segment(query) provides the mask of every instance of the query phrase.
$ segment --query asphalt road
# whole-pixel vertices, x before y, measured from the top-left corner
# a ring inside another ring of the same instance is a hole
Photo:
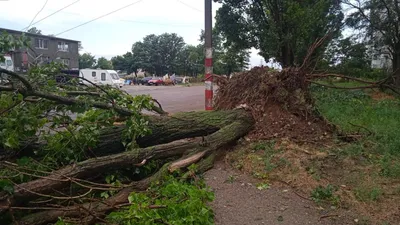
[[[204,110],[205,105],[204,92],[205,88],[204,85],[194,85],[190,87],[178,85],[174,86],[143,86],[141,85],[137,86],[131,85],[133,86],[124,86],[123,90],[127,91],[129,94],[134,95],[148,94],[158,101],[159,101],[165,111],[172,113],[188,111],[193,111]]]

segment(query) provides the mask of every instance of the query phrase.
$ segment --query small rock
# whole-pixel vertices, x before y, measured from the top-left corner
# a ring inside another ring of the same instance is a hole
[[[281,192],[285,193],[289,191],[288,190],[286,189]]]
[[[288,209],[288,207],[286,205],[285,207],[281,207],[280,210],[280,211],[284,211]]]
[[[358,219],[354,219],[354,222],[358,223],[360,221]]]

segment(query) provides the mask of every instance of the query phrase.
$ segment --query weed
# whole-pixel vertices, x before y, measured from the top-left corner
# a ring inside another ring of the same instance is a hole
[[[254,178],[261,179],[267,179],[268,178],[268,174],[265,173],[253,172],[252,175]]]
[[[313,200],[317,203],[320,203],[326,201],[330,202],[333,205],[338,205],[340,200],[338,196],[334,195],[334,194],[337,189],[338,188],[336,188],[330,184],[329,184],[325,187],[319,186],[312,191],[311,196]]]
[[[310,165],[312,166],[306,168],[307,171],[313,178],[314,179],[318,181],[321,179],[320,172],[314,165]]]
[[[251,149],[255,151],[265,151],[266,154],[273,154],[275,143],[274,141],[261,141],[254,143],[251,145]]]
[[[273,163],[272,162],[272,157],[267,157],[269,158],[264,159],[265,166],[265,170],[266,172],[270,172],[277,167],[277,165]]]
[[[381,171],[381,175],[392,178],[400,178],[400,162],[398,159],[394,159],[394,158],[387,154],[380,160]]]
[[[289,162],[286,158],[282,158],[282,156],[277,163],[277,166],[280,167],[290,166],[291,165],[290,160]]]
[[[229,176],[226,181],[226,182],[231,183],[233,183],[236,179],[237,178],[233,175],[229,175]]]
[[[269,184],[263,183],[259,183],[261,184],[257,184],[257,189],[260,190],[269,189],[270,188]]]
[[[368,188],[364,187],[360,187],[356,189],[355,190],[355,195],[357,199],[364,202],[373,201],[377,201],[381,197],[383,193],[381,189],[378,187]]]

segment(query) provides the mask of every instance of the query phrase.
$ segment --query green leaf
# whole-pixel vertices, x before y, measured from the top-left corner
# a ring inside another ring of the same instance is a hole
[[[257,189],[260,190],[268,189],[271,187],[269,185],[264,183],[261,183],[257,185]]]
[[[9,180],[0,180],[0,189],[8,193],[9,194],[13,194],[14,190],[14,188],[12,184]]]

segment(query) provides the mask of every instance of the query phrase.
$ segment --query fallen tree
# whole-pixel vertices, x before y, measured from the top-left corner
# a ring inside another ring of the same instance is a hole
[[[163,116],[145,116],[145,119],[149,122],[148,126],[152,133],[137,138],[136,141],[139,147],[145,147],[162,144],[181,139],[204,136],[216,132],[224,125],[236,120],[237,115],[235,113],[225,112],[216,112],[212,114],[205,112],[189,112],[185,113],[178,113],[172,116],[167,117]],[[101,130],[96,147],[89,152],[90,157],[97,157],[125,151],[125,148],[123,144],[122,136],[126,126],[122,124],[105,128]],[[20,144],[21,147],[16,149],[6,149],[2,146],[0,146],[0,160],[11,160],[19,157],[28,156],[35,157],[34,152],[42,148],[46,145],[45,141],[39,141],[37,135],[26,140],[22,140]]]
[[[0,86],[2,104],[0,110],[1,140],[3,144],[0,149],[3,153],[0,201],[0,215],[4,220],[18,224],[46,224],[54,222],[61,218],[66,218],[75,223],[93,224],[100,221],[111,211],[129,205],[128,196],[135,191],[145,191],[151,183],[162,180],[165,175],[180,170],[182,179],[193,177],[192,165],[197,164],[196,172],[201,173],[211,168],[218,150],[230,145],[250,132],[250,139],[285,137],[300,141],[309,140],[314,142],[330,137],[335,130],[315,109],[310,91],[311,84],[325,85],[317,80],[330,75],[316,74],[309,70],[312,52],[322,40],[313,45],[302,67],[275,71],[268,68],[254,68],[228,79],[216,76],[219,87],[215,103],[217,111],[209,112],[192,112],[168,115],[156,101],[148,96],[132,96],[122,91],[108,87],[76,85],[73,78],[70,84],[61,84],[52,83],[45,85],[54,76],[42,70],[27,77],[8,71],[0,70],[11,77],[6,85]],[[106,181],[108,173],[124,173],[124,180],[116,185]],[[365,81],[367,86],[359,88],[385,87],[388,83],[384,80],[376,82]],[[131,172],[152,165],[156,164],[146,173],[139,171],[138,177]],[[154,111],[160,115],[143,115],[142,110]],[[112,192],[108,198],[100,198],[103,191]],[[27,211],[29,215],[20,215],[18,211]]]
[[[136,190],[145,190],[152,182],[162,178],[163,174],[186,168],[194,163],[198,163],[200,172],[212,167],[215,154],[217,150],[234,142],[248,133],[254,124],[251,114],[243,109],[209,112],[192,112],[167,115],[156,101],[147,96],[133,97],[119,90],[95,85],[91,87],[72,87],[67,84],[56,85],[45,88],[26,77],[9,71],[1,71],[11,75],[8,85],[0,86],[0,90],[10,96],[9,101],[1,110],[2,118],[0,123],[6,126],[19,124],[14,119],[21,112],[30,116],[32,130],[26,131],[27,126],[22,126],[19,131],[22,135],[12,142],[12,137],[3,132],[1,137],[5,141],[1,149],[3,161],[1,165],[5,172],[3,178],[8,180],[8,186],[3,186],[3,190],[0,194],[0,214],[18,224],[45,224],[57,221],[61,217],[75,218],[86,223],[94,223],[106,215],[110,210],[117,209],[118,205],[127,203],[129,193]],[[105,173],[116,172],[126,169],[140,168],[153,161],[162,161],[159,171],[153,171],[148,178],[136,181],[126,182],[118,186],[103,183]],[[110,198],[83,200],[93,192],[112,191],[117,193]],[[21,165],[19,160],[24,157],[31,158],[40,165],[52,165],[50,169],[39,169],[30,165]],[[65,151],[83,155],[68,163],[54,152],[56,147],[64,155]],[[21,218],[14,218],[17,210],[29,210],[31,215]],[[13,175],[21,175],[28,176],[28,181],[24,182],[13,179]],[[161,116],[141,114],[143,109],[157,112]],[[76,201],[84,201],[84,203],[76,205]],[[58,207],[49,207],[49,205],[58,205]],[[97,134],[90,137],[90,132]],[[73,202],[74,206],[67,206]],[[13,186],[11,192],[9,186]]]

